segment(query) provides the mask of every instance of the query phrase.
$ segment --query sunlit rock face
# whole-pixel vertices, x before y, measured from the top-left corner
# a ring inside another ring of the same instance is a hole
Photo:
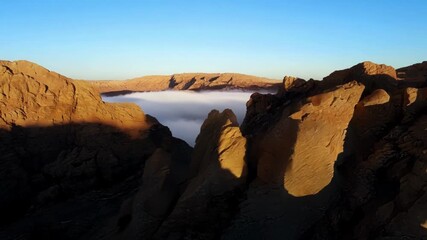
[[[284,184],[284,188],[293,196],[303,196],[316,194],[329,184],[334,174],[334,164],[343,149],[346,130],[353,115],[355,105],[359,102],[364,86],[355,82],[341,86],[335,90],[306,98],[290,104],[283,109],[282,115],[276,124],[269,129],[256,148],[259,152],[257,170],[259,179],[266,182],[279,183]]]
[[[294,145],[289,147],[293,152],[288,160],[289,164],[286,167],[284,177],[284,187],[292,196],[303,196],[315,194],[320,191],[330,183],[334,174],[334,166],[339,154],[343,152],[346,130],[353,116],[354,108],[360,98],[364,88],[363,86],[356,83],[351,83],[342,86],[336,90],[307,98],[307,103],[300,107],[300,110],[288,116],[289,120],[297,123],[297,131]]]
[[[30,62],[22,61],[13,62],[1,61],[1,83],[2,94],[0,96],[0,101],[2,105],[1,118],[3,128],[9,128],[13,124],[19,126],[47,126],[72,123],[101,123],[137,134],[139,129],[148,129],[149,125],[145,115],[135,104],[106,104],[102,102],[100,96],[95,93],[94,89],[87,84],[81,81],[74,81]]]
[[[289,77],[284,78],[283,89],[276,95],[264,95],[254,94],[248,102],[247,114],[242,125],[242,130],[249,144],[248,155],[249,174],[254,178],[247,192],[247,199],[240,204],[239,213],[225,234],[225,239],[255,239],[259,238],[278,239],[283,235],[288,239],[342,239],[351,238],[362,239],[389,236],[401,237],[406,235],[426,237],[424,226],[426,214],[415,214],[424,212],[423,194],[426,188],[426,160],[423,154],[426,144],[422,135],[427,126],[423,120],[427,101],[423,89],[412,83],[410,78],[397,80],[396,72],[392,67],[365,62],[348,69],[334,72],[322,81],[306,81]],[[411,75],[419,76],[417,72]]]

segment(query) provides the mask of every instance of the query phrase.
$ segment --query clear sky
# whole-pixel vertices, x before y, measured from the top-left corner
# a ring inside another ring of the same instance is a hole
[[[400,67],[427,60],[427,0],[363,0],[359,1],[329,0],[294,0],[290,1],[250,0],[219,0],[213,1],[153,0],[141,1],[119,0],[0,0],[0,59],[11,60],[23,59],[32,61],[72,78],[95,79],[123,79],[152,74],[168,74],[186,72],[237,72],[281,79],[285,75],[319,79],[336,69],[346,68],[364,60]]]

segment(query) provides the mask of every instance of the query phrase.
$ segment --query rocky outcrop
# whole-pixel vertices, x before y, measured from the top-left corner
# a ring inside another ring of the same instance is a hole
[[[112,95],[118,95],[131,92],[159,91],[168,90],[192,90],[196,91],[203,90],[233,89],[252,90],[275,90],[279,86],[279,82],[274,80],[248,75],[233,73],[224,73],[220,74],[206,73],[186,73],[182,74],[175,74],[171,76],[147,76],[124,81],[88,81],[91,85],[101,93],[111,96]]]
[[[411,84],[411,86],[422,87],[427,87],[427,61],[423,61],[425,62],[415,64],[407,67],[400,68],[396,70],[398,79],[402,80],[408,84]]]
[[[135,195],[133,195],[123,202],[121,209],[117,217],[113,218],[114,221],[104,229],[94,235],[100,235],[109,236],[110,239],[136,239],[151,238],[174,207],[178,199],[182,194],[188,183],[191,159],[190,160],[191,149],[184,141],[172,138],[170,134],[162,134],[160,137],[161,143],[170,142],[165,146],[157,148],[153,154],[149,157],[145,163],[144,169],[139,188]],[[169,131],[167,128],[163,128],[164,131]]]
[[[72,80],[32,63],[24,61],[11,62],[0,61],[0,143],[0,222],[9,227],[0,229],[0,239],[6,239],[18,237],[28,239],[52,238],[61,239],[75,239],[89,233],[94,228],[98,228],[106,224],[107,216],[113,216],[120,206],[123,199],[138,187],[138,180],[145,160],[158,151],[192,151],[188,145],[173,138],[169,131],[163,131],[156,119],[144,114],[135,104],[114,104],[104,103],[99,95],[86,83]],[[93,226],[87,223],[94,221]]]
[[[257,132],[245,130],[252,133],[249,137],[251,144],[249,160],[256,171],[254,180],[249,186],[247,199],[241,205],[240,213],[227,233],[225,238],[236,239],[242,236],[251,239],[258,239],[262,238],[277,239],[285,234],[290,239],[296,239],[321,217],[330,201],[338,196],[337,191],[338,187],[335,177],[335,164],[344,150],[344,141],[347,129],[353,116],[355,105],[359,102],[365,87],[358,82],[350,82],[335,89],[311,96],[292,99],[275,109],[277,116],[268,120],[271,124]],[[282,102],[281,97],[275,101]]]
[[[336,71],[332,73],[328,76],[324,78],[322,82],[323,88],[330,88],[334,86],[341,85],[347,82],[355,80],[365,85],[365,87],[369,89],[376,88],[388,89],[393,88],[393,86],[397,85],[396,79],[397,77],[395,69],[393,67],[382,64],[377,64],[367,61],[356,65],[348,69]]]
[[[143,112],[135,104],[107,104],[103,102],[98,94],[93,94],[94,90],[86,83],[79,81],[75,81],[48,70],[30,62],[22,61],[12,62],[0,61],[1,85],[2,94],[0,95],[1,113],[0,117],[1,121],[1,127],[4,129],[10,129],[12,125],[25,127],[34,126],[42,126],[61,125],[73,123],[100,123],[124,130],[129,131],[129,134],[138,134],[138,130],[145,130],[149,128],[150,124]]]
[[[125,203],[120,217],[129,216],[130,222],[122,231],[113,236],[113,239],[138,239],[142,238],[167,239],[173,238],[180,239],[189,238],[193,239],[216,238],[228,224],[233,215],[242,191],[242,187],[245,183],[247,172],[245,160],[246,142],[240,131],[234,114],[228,109],[221,113],[215,110],[211,112],[202,126],[190,162],[182,157],[189,152],[169,152],[159,149],[147,160],[142,179],[142,183],[137,194],[130,201]]]
[[[247,174],[245,159],[246,145],[246,140],[241,134],[236,117],[228,108],[221,113],[215,110],[210,113],[201,128],[201,132],[197,138],[193,154],[189,173],[191,178],[185,190],[178,200],[172,212],[163,223],[156,234],[156,238],[161,239],[168,239],[172,238],[185,239],[213,239],[219,237],[219,235],[228,224],[234,213],[233,209],[238,202]]]
[[[289,239],[353,239],[400,238],[410,236],[416,239],[426,238],[424,197],[426,188],[425,157],[421,154],[426,147],[422,131],[426,126],[424,121],[427,99],[422,88],[408,87],[405,79],[398,80],[392,67],[365,62],[348,69],[335,72],[321,81],[312,81],[305,91],[290,91],[294,89],[303,89],[307,82],[289,78],[284,78],[284,90],[277,95],[253,95],[248,103],[248,112],[241,129],[249,142],[249,166],[254,178],[247,192],[247,199],[240,204],[240,212],[224,235],[225,239],[258,238],[278,239],[285,236]]]

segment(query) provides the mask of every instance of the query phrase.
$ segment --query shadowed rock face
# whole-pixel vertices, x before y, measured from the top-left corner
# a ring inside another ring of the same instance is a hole
[[[169,90],[207,90],[230,89],[256,90],[267,89],[275,89],[279,86],[279,82],[275,80],[242,74],[232,73],[215,74],[211,73],[186,73],[182,74],[177,74],[170,76],[147,76],[124,81],[88,81],[91,85],[101,93],[111,96],[133,92],[158,91]]]
[[[245,160],[246,140],[241,134],[237,123],[236,116],[228,109],[221,113],[215,110],[210,113],[202,126],[190,162],[181,156],[184,152],[171,154],[159,149],[146,161],[141,187],[135,197],[131,200],[132,204],[122,216],[128,214],[132,216],[131,222],[123,231],[113,236],[114,239],[137,239],[142,238],[165,239],[175,238],[180,239],[211,239],[218,238],[222,230],[227,226],[233,215],[242,191],[241,187],[245,184],[247,172]]]
[[[8,228],[0,228],[0,239],[19,238],[28,239],[76,239],[106,224],[108,218],[117,214],[123,200],[137,188],[144,162],[157,149],[168,152],[191,151],[190,147],[183,142],[173,138],[168,130],[151,117],[147,116],[135,104],[105,104],[92,87],[83,82],[75,81],[26,61],[9,62],[0,61],[0,141],[0,212],[0,223]]]
[[[398,78],[405,81],[420,83],[426,83],[427,73],[427,61],[424,61],[424,62],[401,68],[396,70]]]
[[[90,87],[82,82],[71,80],[42,69],[31,70],[39,66],[5,62],[2,69],[1,127],[0,196],[8,225],[0,226],[0,238],[121,239],[377,239],[426,239],[427,141],[427,91],[421,78],[423,69],[419,64],[401,70],[411,74],[401,77],[392,67],[366,62],[333,73],[321,81],[285,77],[278,94],[253,94],[247,104],[247,113],[240,129],[231,110],[210,112],[202,127],[194,149],[172,136],[169,130],[137,109],[102,103]],[[197,85],[198,79],[175,76],[166,86],[187,89]],[[221,78],[213,77],[212,83]],[[45,94],[50,88],[53,94]]]

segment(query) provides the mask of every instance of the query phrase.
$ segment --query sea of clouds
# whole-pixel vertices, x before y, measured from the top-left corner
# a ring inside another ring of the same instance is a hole
[[[175,137],[181,138],[194,147],[195,140],[200,130],[201,125],[206,118],[208,114],[212,109],[216,109],[222,111],[227,108],[232,109],[236,115],[239,123],[243,121],[246,111],[246,103],[253,92],[239,91],[204,91],[200,92],[188,91],[164,91],[160,92],[144,92],[132,93],[125,95],[110,97],[103,96],[103,100],[107,102],[132,102],[137,104],[142,108],[144,112],[153,116],[159,120],[164,125],[169,127]]]

